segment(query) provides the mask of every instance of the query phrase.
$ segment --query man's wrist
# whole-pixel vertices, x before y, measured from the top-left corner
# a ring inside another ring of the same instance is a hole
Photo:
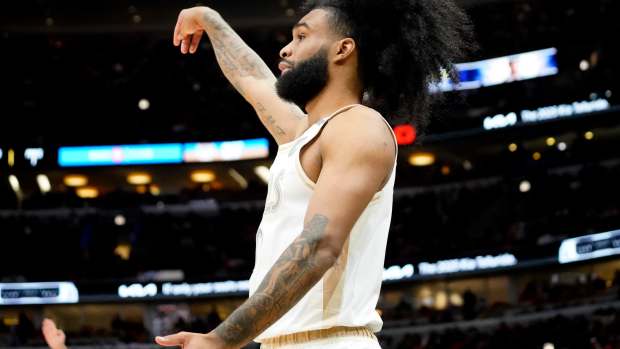
[[[226,349],[238,349],[242,347],[238,346],[232,346],[224,341],[224,340],[215,330],[206,334],[205,336],[216,343],[217,343],[217,348]]]
[[[213,25],[214,21],[221,17],[219,13],[215,10],[209,7],[204,6],[206,7],[202,7],[201,25],[205,30],[210,26]]]

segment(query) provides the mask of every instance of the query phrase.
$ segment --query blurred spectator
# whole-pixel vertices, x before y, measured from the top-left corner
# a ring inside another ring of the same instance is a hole
[[[54,321],[47,318],[43,320],[42,327],[42,332],[46,343],[50,349],[67,349],[67,346],[65,344],[66,338],[65,334],[63,330],[57,328]]]

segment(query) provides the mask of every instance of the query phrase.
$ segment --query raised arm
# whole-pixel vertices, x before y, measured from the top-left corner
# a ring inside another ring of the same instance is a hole
[[[255,109],[261,121],[279,144],[285,143],[293,140],[304,114],[298,107],[282,100],[277,94],[275,88],[276,78],[265,63],[238,35],[215,10],[207,7],[195,7],[181,11],[174,32],[173,42],[175,46],[180,46],[182,53],[195,53],[203,34],[206,33],[212,43],[219,66],[226,77],[237,90]]]

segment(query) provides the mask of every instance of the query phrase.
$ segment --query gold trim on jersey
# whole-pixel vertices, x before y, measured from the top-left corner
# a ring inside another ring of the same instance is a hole
[[[332,328],[310,331],[294,333],[262,340],[262,349],[273,349],[289,345],[302,344],[323,339],[349,337],[363,337],[376,340],[377,339],[373,332],[366,327],[332,327]]]

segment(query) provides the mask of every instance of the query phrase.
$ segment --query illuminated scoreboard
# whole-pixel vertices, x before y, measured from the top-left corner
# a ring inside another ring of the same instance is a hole
[[[58,162],[61,167],[77,167],[100,166],[129,165],[168,164],[175,164],[182,163],[182,145],[178,143],[172,144],[138,145],[103,146],[81,147],[63,147],[59,149],[58,158]]]
[[[203,143],[181,143],[105,146],[67,147],[61,147],[58,152],[58,163],[60,167],[122,166],[131,165],[171,164],[192,163],[203,163],[225,161],[234,161],[267,158],[269,154],[269,141],[264,138],[257,139]]]
[[[67,304],[78,303],[79,299],[78,290],[73,282],[45,282],[43,283],[0,283],[0,305],[55,304]]]
[[[258,139],[225,142],[203,143],[188,143],[184,145],[183,158],[184,162],[191,163],[201,162],[234,161],[265,158],[269,156],[269,145],[267,139],[262,138]]]
[[[431,92],[476,89],[491,86],[549,76],[555,75],[559,72],[557,61],[557,48],[549,48],[540,50],[489,59],[480,61],[456,64],[456,68],[459,73],[460,84],[454,84],[443,71],[442,81],[437,84],[430,86]]]

